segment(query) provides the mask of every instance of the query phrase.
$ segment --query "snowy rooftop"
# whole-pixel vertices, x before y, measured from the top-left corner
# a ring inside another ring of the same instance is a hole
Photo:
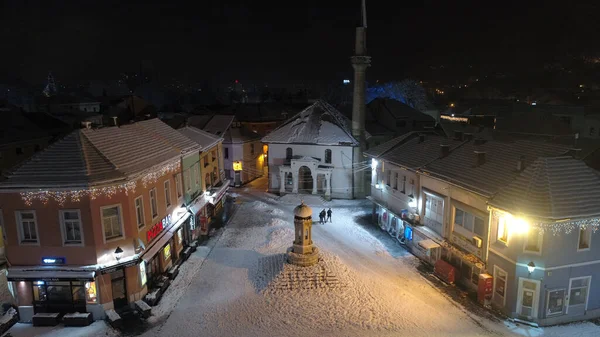
[[[353,145],[357,145],[358,141],[352,136],[350,126],[350,121],[329,104],[321,100],[319,100],[288,120],[261,140],[266,143],[280,143],[289,144],[294,143],[324,145],[339,145],[342,143],[347,143]]]
[[[192,140],[201,146],[202,150],[206,150],[218,144],[223,138],[217,136],[202,130],[195,127],[188,126],[177,130],[181,133],[181,134]]]

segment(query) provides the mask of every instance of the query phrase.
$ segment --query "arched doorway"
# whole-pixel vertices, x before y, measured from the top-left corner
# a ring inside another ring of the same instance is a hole
[[[285,173],[285,191],[288,192],[292,192],[293,190],[293,176],[291,172],[287,172],[289,173]]]
[[[299,170],[298,181],[298,192],[301,193],[312,193],[313,185],[313,179],[310,168],[306,166],[301,166]]]

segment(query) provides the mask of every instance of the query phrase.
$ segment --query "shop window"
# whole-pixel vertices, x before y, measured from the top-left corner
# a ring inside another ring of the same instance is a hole
[[[63,239],[64,244],[83,244],[83,239],[82,228],[80,212],[79,210],[60,210],[60,215],[62,231]]]
[[[139,196],[139,197],[135,199],[136,217],[137,224],[138,228],[140,228],[144,226],[144,213],[143,200],[143,196]]]
[[[166,245],[163,250],[163,257],[165,261],[168,261],[170,259],[171,255],[171,245],[170,243]]]
[[[229,148],[225,147],[224,150],[224,157],[225,159],[229,159]]]
[[[494,293],[494,297],[501,299],[504,306],[505,300],[506,289],[507,281],[507,273],[503,270],[497,266],[494,266],[493,285]]]
[[[524,250],[528,252],[540,253],[543,239],[543,235],[542,234],[538,228],[530,228],[530,229],[526,235],[527,235],[525,242],[525,245]]]
[[[87,297],[86,290],[84,285],[83,282],[71,282],[71,284],[72,298],[74,302],[82,302],[86,301]]]
[[[325,152],[325,163],[331,164],[332,162],[332,151],[330,149],[326,149]]]
[[[53,282],[46,282],[46,288],[47,300],[51,302],[59,302],[68,303],[72,301],[72,297],[71,288],[70,282],[66,281],[57,281]]]
[[[588,277],[576,278],[571,279],[570,281],[569,304],[568,302],[569,307],[577,305],[583,305],[587,304],[587,300],[588,296],[590,279],[589,275]]]
[[[149,191],[150,197],[151,213],[153,218],[156,218],[158,215],[157,201],[156,198],[157,197],[156,192],[156,188],[153,188]]]
[[[580,227],[579,232],[578,251],[587,250],[589,250],[590,247],[592,230],[591,226],[589,226],[585,228],[581,228]]]
[[[476,234],[482,237],[484,234],[485,229],[484,228],[484,223],[483,219],[476,216],[461,209],[455,207],[455,220],[454,218],[455,230],[456,226],[460,227],[468,231]]]
[[[120,205],[112,206],[102,207],[101,211],[102,217],[102,221],[104,232],[105,240],[109,240],[122,237],[123,236],[121,220],[121,214]]]
[[[147,282],[146,268],[146,264],[145,261],[142,261],[139,266],[139,273],[141,285],[143,287]]]
[[[30,243],[37,244],[38,242],[37,220],[35,211],[17,211],[17,220],[19,224],[19,234],[21,243]]]
[[[164,182],[164,188],[165,196],[166,208],[170,207],[171,205],[171,198],[170,185],[170,181],[168,180]]]
[[[46,289],[45,284],[43,281],[36,281],[38,282],[34,282],[33,288],[33,292],[34,300],[37,301],[46,301],[47,299]]]
[[[92,282],[86,282],[85,285],[86,302],[90,304],[98,303],[97,302],[97,294],[96,285],[94,281],[90,281]]]

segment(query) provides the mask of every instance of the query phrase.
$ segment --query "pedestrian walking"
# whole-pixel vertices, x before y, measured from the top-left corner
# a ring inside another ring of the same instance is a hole
[[[321,223],[321,224],[325,223],[326,219],[326,212],[324,208],[320,213]]]
[[[321,211],[319,214],[319,220],[320,218],[319,223],[322,224],[323,222],[323,215]]]
[[[330,207],[327,211],[327,217],[326,221],[331,222],[332,222],[331,218],[332,214],[332,211]]]

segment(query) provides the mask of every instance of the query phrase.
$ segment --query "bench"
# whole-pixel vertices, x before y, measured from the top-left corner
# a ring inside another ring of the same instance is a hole
[[[61,314],[59,313],[38,313],[34,315],[33,314],[32,321],[33,326],[55,326],[59,324],[60,322],[60,318]]]
[[[65,314],[62,319],[63,324],[66,326],[87,326],[93,323],[93,317],[91,313],[80,313],[76,312],[78,313],[73,313]]]
[[[143,318],[147,318],[151,316],[151,308],[146,302],[139,300],[137,301],[135,301],[134,305]]]
[[[122,327],[123,322],[121,317],[114,309],[110,309],[105,311],[106,317],[107,320],[112,327],[117,329]]]
[[[155,306],[158,302],[162,296],[162,292],[160,288],[154,288],[148,293],[144,296],[144,302],[146,303],[150,306]]]
[[[172,280],[175,279],[179,272],[179,265],[175,265],[171,267],[167,272],[168,277]]]

